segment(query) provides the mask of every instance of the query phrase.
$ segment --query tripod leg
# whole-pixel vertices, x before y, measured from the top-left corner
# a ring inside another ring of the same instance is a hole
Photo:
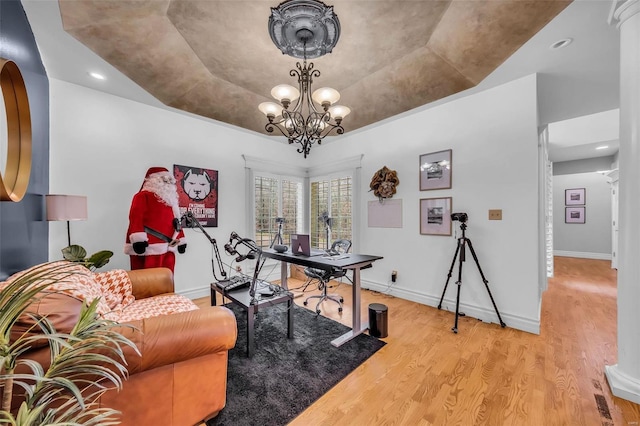
[[[444,287],[440,301],[438,305],[438,309],[441,309],[443,298],[444,298],[447,287],[452,275],[452,273],[455,263],[457,257],[460,249],[460,239],[458,239],[458,244],[448,273],[446,283]]]
[[[475,262],[477,266],[491,301],[498,317],[501,327],[506,327],[506,325],[503,321],[501,317],[496,304],[493,297],[488,285],[488,281],[485,277],[474,249],[473,248],[471,241],[467,239],[468,244],[473,257]]]
[[[462,282],[462,269],[463,263],[465,259],[465,249],[464,245],[466,239],[462,238],[459,245],[461,251],[460,255],[458,271],[458,279],[456,282],[457,288],[456,303],[456,307],[454,325],[452,331],[457,334],[458,330],[459,309],[460,297],[460,293]]]

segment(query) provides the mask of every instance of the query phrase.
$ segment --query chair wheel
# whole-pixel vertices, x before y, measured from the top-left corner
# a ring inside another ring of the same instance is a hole
[[[316,312],[318,315],[322,312],[321,311],[320,309],[317,309]]]
[[[303,302],[304,306],[307,306],[309,304],[307,303],[309,302],[305,301]]]
[[[340,307],[338,310],[338,312],[342,312],[343,310],[344,309]]]
[[[342,304],[344,301],[344,300],[341,296],[340,301]]]

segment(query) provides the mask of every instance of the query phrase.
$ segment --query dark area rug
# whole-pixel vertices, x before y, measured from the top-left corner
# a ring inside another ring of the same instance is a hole
[[[207,426],[270,425],[284,425],[288,423],[368,358],[385,345],[383,341],[364,333],[339,347],[332,346],[330,341],[351,330],[344,325],[294,305],[294,339],[287,339],[287,312],[286,303],[263,308],[258,312],[255,324],[255,355],[251,358],[246,357],[246,315],[241,309],[231,305],[227,305],[236,315],[238,326],[238,339],[235,347],[229,353],[227,404],[217,417],[208,421]]]

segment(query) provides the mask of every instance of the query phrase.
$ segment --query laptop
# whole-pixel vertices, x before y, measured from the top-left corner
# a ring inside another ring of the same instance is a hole
[[[327,251],[319,249],[311,249],[310,244],[310,235],[306,234],[291,234],[291,252],[295,255],[301,255],[309,257],[314,256],[325,255]]]

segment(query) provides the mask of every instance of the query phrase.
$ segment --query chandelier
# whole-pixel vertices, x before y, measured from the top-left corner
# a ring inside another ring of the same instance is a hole
[[[259,105],[259,110],[265,114],[268,120],[264,130],[271,133],[277,128],[288,140],[289,144],[301,144],[297,151],[307,157],[313,144],[319,143],[334,130],[336,134],[343,134],[342,120],[351,112],[347,106],[335,105],[341,96],[337,90],[327,87],[319,88],[312,92],[313,78],[320,77],[320,71],[315,69],[312,62],[307,63],[307,58],[316,58],[331,52],[337,43],[340,33],[340,25],[337,17],[333,11],[333,7],[316,0],[288,0],[271,9],[272,13],[269,19],[269,31],[273,42],[283,53],[303,60],[302,64],[297,61],[295,69],[290,70],[289,75],[297,79],[297,88],[286,84],[276,85],[270,93],[280,103],[264,102]]]

